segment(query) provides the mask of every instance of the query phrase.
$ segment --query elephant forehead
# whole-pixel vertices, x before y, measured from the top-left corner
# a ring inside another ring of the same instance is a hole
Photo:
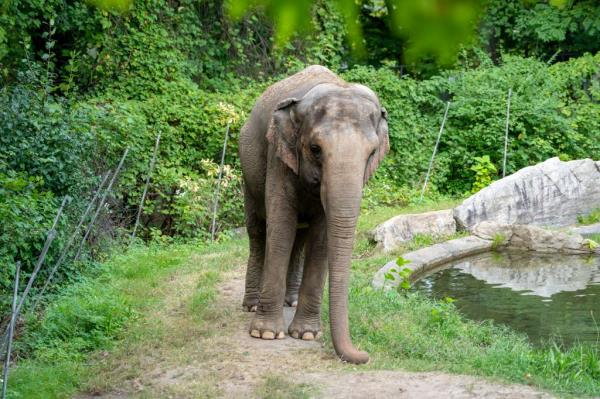
[[[328,121],[333,123],[342,121],[353,122],[367,121],[372,120],[372,116],[377,115],[378,110],[375,104],[360,96],[356,96],[351,93],[344,93],[344,95],[339,94],[326,96],[316,99],[307,105],[307,112],[312,115],[315,122]]]

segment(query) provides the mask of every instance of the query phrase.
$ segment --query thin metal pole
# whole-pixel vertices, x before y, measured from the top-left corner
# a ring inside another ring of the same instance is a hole
[[[101,182],[92,199],[89,203],[84,213],[80,219],[78,224],[76,227],[74,232],[69,239],[60,256],[58,260],[55,264],[46,280],[45,284],[41,290],[37,295],[35,300],[32,306],[31,310],[35,309],[40,299],[45,291],[49,285],[57,269],[61,266],[65,259],[67,255],[70,248],[74,242],[78,234],[80,229],[90,212],[110,174],[110,170],[104,176]]]
[[[122,157],[104,193],[96,210],[87,228],[76,255],[74,259],[76,261],[81,254],[84,245],[98,216],[100,212],[115,181],[122,167],[127,155],[129,151],[129,147],[127,147],[124,152]]]
[[[161,131],[159,131],[156,140],[154,150],[149,169],[146,179],[145,185],[141,199],[140,205],[138,210],[134,227],[131,237],[130,242],[130,246],[135,239],[136,233],[140,220],[146,196],[152,173],[155,166],[156,159],[161,136]]]
[[[224,165],[225,154],[226,152],[226,148],[230,127],[231,120],[227,125],[226,130],[222,152],[221,161],[219,170],[217,186],[213,203],[214,203],[213,209],[213,213],[211,229],[211,241],[214,241],[215,237],[216,225],[216,216],[218,207],[219,195]]]
[[[423,187],[420,196],[420,201],[422,201],[430,175],[434,160],[437,150],[445,124],[447,118],[448,112],[450,105],[450,101],[448,101],[446,105],[444,116],[441,125],[437,138],[433,151],[429,164],[428,169]]]
[[[18,305],[16,309],[16,316],[18,317],[27,296],[32,287],[44,261],[50,246],[57,234],[56,227],[64,207],[69,200],[70,202],[70,197],[66,196],[65,197],[58,211],[53,224],[49,232],[45,243],[41,253],[39,256],[33,272],[29,279],[24,291],[19,301]]]
[[[4,362],[3,376],[2,389],[2,399],[6,399],[6,395],[8,378],[10,362],[12,346],[13,335],[17,317],[16,309],[18,294],[20,274],[21,264],[20,260],[16,264],[16,269],[15,276],[13,297],[12,306],[12,312],[10,322],[8,328],[8,338],[7,349]]]
[[[71,199],[69,196],[65,196],[55,218],[52,226],[48,233],[43,249],[39,256],[33,271],[28,281],[28,283],[18,303],[16,310],[16,316],[18,316],[26,298],[33,285],[38,273],[42,266],[50,246],[57,234],[56,227],[65,205]],[[4,332],[1,350],[4,350],[4,345],[8,344],[9,327],[8,325]]]
[[[503,171],[502,176],[505,177],[506,173],[506,163],[507,159],[508,141],[509,124],[510,112],[510,107],[512,91],[512,88],[509,88],[508,92],[507,101],[506,117],[505,132],[504,148],[503,165]]]

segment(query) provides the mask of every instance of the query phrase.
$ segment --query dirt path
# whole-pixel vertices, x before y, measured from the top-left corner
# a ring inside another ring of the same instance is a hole
[[[360,371],[360,367],[347,367],[317,341],[308,342],[288,337],[282,340],[265,341],[249,337],[247,330],[251,314],[242,312],[240,304],[243,293],[243,268],[239,267],[227,275],[220,287],[216,307],[212,310],[217,332],[200,333],[201,337],[185,335],[176,340],[180,345],[159,345],[154,351],[150,347],[146,356],[132,353],[136,367],[118,371],[133,373],[121,389],[101,396],[107,398],[143,397],[152,398],[196,398],[201,397],[250,398],[268,397],[273,398],[304,397],[338,398],[551,398],[548,394],[538,392],[527,386],[505,385],[473,377],[438,373],[415,373],[400,371]],[[173,329],[172,334],[176,335],[189,327],[184,319],[190,316],[180,310],[195,286],[193,276],[174,277],[172,283],[177,288],[169,291],[177,294],[167,299],[168,313],[166,323]],[[291,321],[293,310],[286,307],[286,320]]]

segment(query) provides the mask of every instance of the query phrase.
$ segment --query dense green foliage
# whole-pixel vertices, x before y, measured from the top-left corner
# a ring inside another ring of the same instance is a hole
[[[433,181],[438,190],[461,195],[471,188],[475,173],[468,168],[476,162],[475,158],[487,155],[501,172],[504,143],[504,129],[508,89],[512,88],[507,174],[554,156],[569,159],[588,157],[596,158],[600,152],[600,106],[600,83],[597,78],[600,55],[583,57],[550,66],[532,58],[505,56],[500,66],[495,66],[482,54],[477,66],[466,71],[456,70],[445,71],[439,76],[420,82],[408,77],[400,78],[388,68],[354,67],[343,75],[346,79],[366,84],[377,92],[388,112],[392,153],[385,161],[383,171],[376,174],[393,180],[399,184],[412,186],[421,182],[424,177],[444,111],[444,100],[452,102],[436,159]]]
[[[131,151],[91,237],[88,254],[98,257],[98,246],[107,239],[127,239],[137,210],[157,134],[163,135],[138,236],[143,239],[178,236],[202,239],[208,237],[216,173],[226,126],[231,125],[225,161],[227,165],[218,218],[219,233],[242,224],[241,178],[237,160],[237,137],[254,101],[270,83],[311,63],[324,64],[347,79],[368,85],[377,92],[388,111],[392,151],[367,188],[367,206],[409,204],[422,183],[446,102],[452,101],[427,196],[463,196],[478,181],[473,166],[485,155],[500,173],[507,92],[512,87],[508,173],[556,155],[564,159],[597,157],[600,149],[599,18],[600,8],[591,1],[570,1],[559,7],[540,1],[488,0],[483,8],[475,8],[480,22],[476,36],[453,47],[451,64],[440,68],[431,42],[420,42],[424,56],[410,61],[411,37],[390,35],[394,24],[406,24],[418,33],[419,25],[393,16],[382,1],[363,1],[359,10],[367,52],[363,60],[350,50],[344,16],[331,0],[318,0],[310,11],[310,33],[294,36],[284,45],[277,45],[269,13],[257,8],[235,22],[228,18],[221,1],[163,0],[137,0],[124,9],[105,7],[111,1],[11,0],[0,6],[0,179],[0,314],[6,311],[15,261],[23,261],[26,282],[63,196],[72,196],[45,264],[54,263],[103,175],[115,168],[126,147]],[[56,281],[75,280],[86,264],[67,262]],[[470,25],[455,36],[460,38],[474,27]],[[499,177],[491,171],[486,182]],[[45,266],[39,280],[48,273]]]

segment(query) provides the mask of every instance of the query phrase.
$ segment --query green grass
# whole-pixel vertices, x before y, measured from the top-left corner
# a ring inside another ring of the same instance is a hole
[[[596,234],[591,234],[586,236],[587,238],[596,242],[596,243],[600,243],[600,233],[594,233]]]
[[[70,287],[54,300],[39,321],[30,319],[24,335],[17,343],[17,352],[25,356],[10,372],[8,398],[59,398],[68,397],[82,389],[87,389],[88,382],[100,377],[94,374],[100,369],[93,366],[98,353],[113,349],[120,350],[119,345],[164,338],[156,326],[143,322],[143,316],[152,312],[163,299],[162,290],[169,289],[168,279],[183,268],[196,268],[193,256],[217,252],[231,252],[233,256],[240,257],[240,251],[230,251],[231,243],[200,248],[190,245],[137,247],[120,254],[115,254],[103,266],[99,275],[82,281]],[[231,262],[223,262],[217,257],[214,262],[206,262],[197,282],[198,288],[194,294],[188,309],[191,318],[200,323],[210,316],[209,306],[216,296],[216,286],[223,271],[233,266]]]
[[[490,322],[477,322],[465,319],[452,303],[433,300],[419,293],[407,293],[374,291],[371,285],[372,277],[377,270],[400,253],[433,244],[448,237],[417,236],[397,253],[386,255],[375,253],[367,257],[357,257],[353,258],[349,300],[351,332],[355,345],[370,353],[371,361],[367,367],[373,369],[406,369],[418,371],[436,370],[497,378],[510,382],[528,384],[560,394],[579,397],[600,395],[600,355],[597,347],[577,346],[565,350],[551,343],[541,348],[533,347],[524,335]],[[325,329],[328,330],[327,294],[323,309]],[[328,349],[333,351],[329,333],[325,331],[324,336]],[[367,220],[362,222],[363,228],[371,228],[372,222]]]
[[[209,321],[225,317],[210,306],[217,297],[217,286],[226,270],[245,262],[247,241],[238,240],[200,248],[189,245],[138,247],[109,259],[103,266],[100,274],[74,285],[57,298],[41,320],[29,327],[17,346],[17,352],[26,355],[11,372],[9,383],[9,398],[50,398],[69,397],[78,391],[101,392],[122,384],[124,379],[139,374],[133,348],[159,347],[166,351],[176,351],[184,342],[211,332],[203,327]],[[390,369],[433,370],[490,377],[509,382],[524,383],[560,394],[578,397],[600,395],[600,361],[597,348],[577,346],[567,350],[551,344],[541,348],[532,347],[525,336],[493,323],[466,320],[451,303],[430,299],[421,294],[374,291],[371,286],[372,275],[386,262],[397,257],[397,253],[384,255],[371,247],[366,232],[398,210],[374,209],[361,217],[350,282],[350,325],[354,343],[371,354],[371,363],[358,369]],[[168,290],[176,289],[182,278],[193,287],[193,295],[183,304],[186,315],[178,329],[188,331],[175,337],[170,335],[162,324],[170,322],[163,303]],[[315,395],[314,387],[290,381],[280,376],[269,376],[255,392],[261,397],[310,397]],[[399,252],[417,249],[451,237],[418,236],[403,246]],[[323,308],[324,339],[327,351],[333,351],[329,336],[327,294]],[[418,208],[402,209],[404,213],[448,207],[452,204],[445,203]],[[100,365],[101,353],[109,351],[111,363]],[[130,363],[124,370],[115,366]],[[347,365],[348,370],[355,370],[357,366]]]
[[[559,393],[578,395],[600,395],[600,367],[597,349],[586,347],[576,347],[566,351],[556,347],[537,349],[531,346],[526,337],[501,326],[490,323],[478,323],[464,319],[452,304],[432,300],[420,294],[374,291],[363,276],[355,276],[350,289],[350,308],[351,332],[355,345],[370,353],[372,361],[367,367],[377,369],[441,370],[456,373],[495,377],[511,382],[530,384]],[[323,334],[331,349],[329,335]]]
[[[578,224],[583,225],[589,225],[593,224],[598,223],[600,222],[600,208],[598,208],[593,210],[593,211],[586,215],[581,215],[577,217]]]

